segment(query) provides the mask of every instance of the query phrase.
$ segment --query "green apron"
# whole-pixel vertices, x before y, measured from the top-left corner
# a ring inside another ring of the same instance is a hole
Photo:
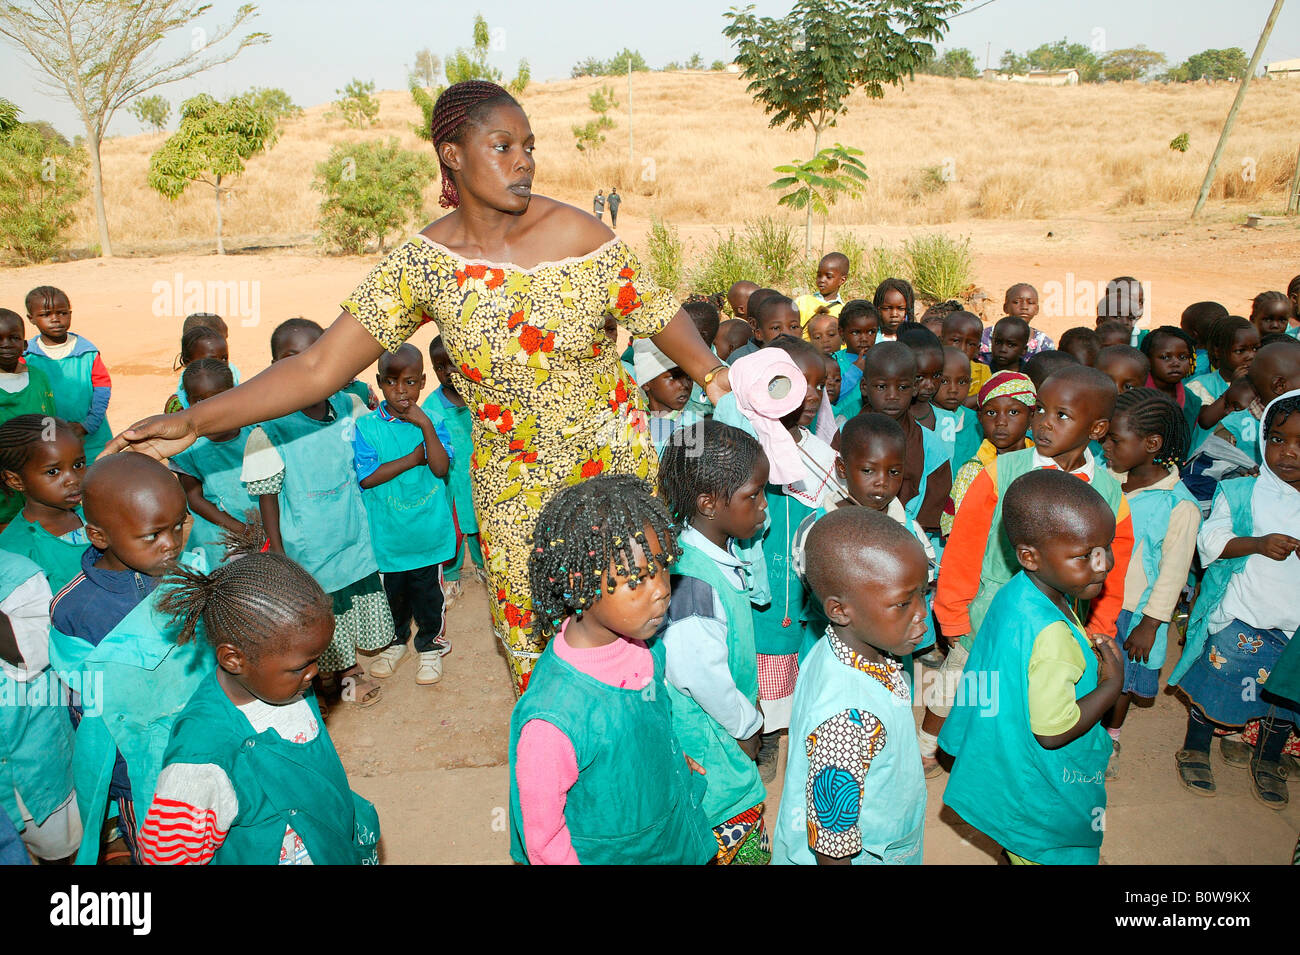
[[[1146,585],[1133,612],[1133,625],[1136,626],[1145,610],[1152,588],[1159,575],[1163,549],[1164,533],[1168,530],[1170,516],[1175,506],[1182,502],[1189,502],[1199,508],[1198,502],[1180,481],[1171,489],[1145,489],[1128,496],[1135,536],[1141,531],[1141,558]],[[1147,661],[1140,665],[1158,672],[1163,665],[1167,651],[1167,635],[1169,626],[1168,622],[1159,624]]]
[[[18,416],[26,414],[55,415],[55,400],[48,377],[38,368],[24,362],[18,366],[18,371],[26,370],[28,377],[28,385],[16,393],[0,389],[0,425]],[[0,498],[0,525],[7,523],[23,507],[23,494],[6,488]]]
[[[52,359],[42,354],[30,351],[24,356],[29,368],[37,368],[45,375],[52,389],[57,417],[81,425],[88,415],[93,395],[92,372],[95,359],[100,353],[92,344],[87,351],[75,352],[62,359]],[[87,463],[92,464],[112,436],[112,429],[105,415],[97,430],[86,435],[83,440]]]
[[[49,533],[37,522],[28,521],[20,511],[0,534],[0,549],[25,556],[35,562],[46,574],[52,593],[56,595],[73,579],[81,573],[81,559],[90,542],[73,543]],[[81,508],[77,507],[76,513],[85,520]]]

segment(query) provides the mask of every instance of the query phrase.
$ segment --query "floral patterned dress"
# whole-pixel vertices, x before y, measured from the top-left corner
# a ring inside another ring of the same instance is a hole
[[[605,315],[611,314],[636,337],[649,337],[661,331],[678,311],[676,300],[641,276],[637,258],[622,240],[614,239],[587,255],[524,269],[505,264],[471,262],[420,235],[388,254],[342,305],[387,349],[396,350],[423,322],[436,321],[458,376],[457,387],[472,411],[471,484],[487,569],[493,628],[507,650],[517,693],[522,691],[544,643],[533,636],[528,560],[534,523],[542,506],[557,489],[602,473],[632,474],[654,483],[658,469],[642,395],[620,364],[617,349],[604,332]]]

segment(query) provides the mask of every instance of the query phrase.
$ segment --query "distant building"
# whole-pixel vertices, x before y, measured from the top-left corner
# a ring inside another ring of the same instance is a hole
[[[1031,71],[1026,74],[1012,74],[986,68],[982,73],[983,79],[990,80],[1048,86],[1069,86],[1078,85],[1080,81],[1078,70],[1073,68],[1064,70],[1047,70]]]
[[[1294,58],[1266,64],[1265,69],[1265,77],[1283,79],[1300,79],[1300,58]]]

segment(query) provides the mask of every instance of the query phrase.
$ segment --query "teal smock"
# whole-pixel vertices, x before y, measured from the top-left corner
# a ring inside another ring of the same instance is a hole
[[[949,462],[952,451],[936,432],[917,424],[921,432],[924,455],[922,477],[915,496],[905,503],[905,512],[909,522],[916,520],[925,497],[928,484],[928,479],[931,474]]]
[[[223,770],[235,792],[239,808],[222,846],[215,852],[210,864],[277,865],[287,826],[291,826],[302,839],[313,865],[377,864],[379,821],[373,805],[352,791],[313,694],[306,697],[319,726],[319,735],[308,744],[285,741],[273,728],[258,733],[222,690],[214,668],[207,673],[174,723],[162,763],[211,764]]]
[[[672,729],[684,751],[690,754],[707,772],[707,789],[704,795],[703,807],[709,826],[717,826],[766,801],[766,789],[754,760],[745,754],[735,739],[692,698],[668,683],[667,688],[672,714]],[[681,542],[683,554],[672,564],[672,575],[696,578],[708,584],[719,597],[727,617],[728,669],[737,688],[755,705],[759,699],[757,666],[751,605],[746,594],[727,579],[713,560],[687,542]]]
[[[81,670],[83,679],[101,680],[99,708],[87,707],[75,735],[73,772],[84,831],[77,864],[94,865],[98,860],[102,825],[106,815],[109,784],[118,751],[125,760],[137,813],[144,813],[151,804],[174,721],[183,710],[201,681],[215,666],[213,653],[206,640],[197,639],[183,645],[175,642],[181,626],[156,608],[163,589],[159,588],[137,605],[96,647],[51,629],[50,661],[59,671]]]
[[[340,391],[328,399],[334,420],[320,422],[301,411],[261,424],[284,463],[284,483],[279,495],[280,531],[285,553],[311,574],[328,594],[336,592],[377,572],[368,521],[353,465],[351,431],[355,426],[352,416],[352,398]]]
[[[240,478],[246,443],[252,427],[246,426],[230,441],[216,442],[202,436],[190,447],[170,457],[173,468],[202,482],[202,495],[221,511],[242,522],[247,522],[250,510],[258,521],[258,500],[248,494],[247,487]],[[193,524],[185,546],[187,551],[202,551],[208,568],[214,569],[226,561],[225,529],[192,511]]]
[[[72,762],[73,732],[68,710],[61,693],[49,694],[53,673],[47,670],[25,682],[17,681],[0,665],[0,806],[19,832],[26,826],[15,797],[15,791],[20,795],[30,817],[40,826],[65,802],[73,791]],[[20,586],[41,573],[40,567],[25,557],[0,550],[0,600],[6,599]]]
[[[795,692],[789,732],[790,742],[779,813],[773,834],[772,864],[816,864],[816,858],[808,843],[807,797],[809,764],[805,741],[824,721],[847,709],[868,712],[882,722],[887,744],[871,762],[862,787],[860,804],[855,815],[845,806],[841,812],[843,829],[857,825],[864,849],[852,858],[853,865],[888,864],[921,864],[927,794],[910,697],[902,700],[875,678],[839,661],[829,639],[819,639],[803,662]],[[818,780],[813,781],[814,800],[818,793]]]
[[[777,656],[797,654],[803,640],[803,627],[808,613],[809,591],[792,566],[791,551],[794,535],[800,523],[815,510],[792,495],[785,493],[778,485],[768,484],[765,493],[767,502],[768,526],[760,538],[771,597],[770,602],[753,610],[755,646],[758,654]]]
[[[1237,448],[1254,458],[1257,464],[1261,462],[1259,434],[1260,421],[1247,409],[1227,414],[1219,424],[1234,437]],[[1216,401],[1226,392],[1230,385],[1217,371],[1210,371],[1191,380],[1198,383],[1207,391],[1212,401]],[[1194,423],[1190,435],[1189,458],[1198,450],[1207,437],[1213,433],[1213,429],[1205,429]]]
[[[1165,534],[1168,530],[1170,516],[1175,506],[1181,502],[1189,502],[1199,508],[1199,502],[1180,481],[1171,489],[1147,488],[1128,496],[1131,519],[1135,537],[1135,549],[1140,543],[1143,572],[1147,583],[1132,614],[1135,626],[1144,612],[1153,586],[1159,574]],[[1163,622],[1157,627],[1155,639],[1146,662],[1133,661],[1149,669],[1160,671],[1167,652],[1167,636],[1169,623]]]
[[[457,549],[456,529],[453,520],[448,486],[443,479],[435,476],[426,463],[408,469],[388,481],[370,488],[360,489],[369,523],[374,556],[380,572],[395,573],[419,569],[442,563],[454,557]],[[405,456],[424,444],[424,435],[419,426],[386,415],[386,403],[381,403],[380,408],[357,420],[356,427],[360,435],[377,453],[380,465]]]
[[[0,389],[0,425],[18,416],[26,414],[56,415],[55,399],[49,379],[42,370],[20,359],[15,369],[16,373],[27,372],[28,384],[14,393]],[[9,521],[24,506],[23,494],[6,488],[0,496],[0,526]]]
[[[36,563],[46,575],[53,594],[57,595],[69,582],[81,573],[81,559],[89,543],[83,527],[69,534],[57,537],[48,532],[37,522],[29,521],[20,510],[0,535],[0,549],[24,556]],[[84,520],[82,509],[78,506],[75,513]]]
[[[853,364],[859,356],[854,353],[849,353],[844,347],[831,354],[841,371],[842,386],[839,400],[834,403],[833,410],[836,416],[843,416],[847,421],[861,412],[863,408],[861,389],[863,373]]]
[[[99,349],[80,335],[69,356],[59,359],[51,359],[39,350],[39,335],[29,340],[27,353],[23,356],[29,369],[36,368],[45,375],[53,391],[56,416],[70,422],[82,425],[90,412],[93,395],[92,372],[95,360],[99,357]],[[84,436],[83,440],[87,464],[92,463],[104,448],[112,436],[112,428],[105,415],[95,431]]]
[[[447,449],[451,457],[450,469],[445,481],[451,493],[455,521],[460,534],[469,535],[479,532],[472,497],[470,473],[470,462],[473,450],[472,435],[472,413],[466,405],[457,406],[447,400],[442,388],[438,388],[420,405],[434,422],[442,421],[451,435],[453,447]]]
[[[976,457],[984,438],[977,413],[974,409],[961,405],[956,412],[957,420],[953,455],[950,461],[954,478],[957,471],[968,461]]]
[[[691,771],[672,728],[662,646],[651,647],[655,679],[642,690],[612,687],[578,670],[558,656],[549,642],[533,669],[528,688],[512,711],[509,740],[511,856],[516,862],[528,864],[515,770],[517,741],[525,724],[539,718],[559,728],[573,745],[580,776],[566,795],[564,815],[575,853],[582,864],[704,864],[714,857],[719,849],[702,807],[707,778]]]
[[[966,821],[1012,853],[1039,864],[1097,864],[1102,841],[1106,800],[1104,776],[1112,750],[1111,738],[1099,721],[1072,743],[1051,751],[1041,746],[1031,730],[1028,703],[1028,666],[1035,639],[1049,624],[1065,620],[1081,650],[1086,667],[1075,688],[1076,700],[1093,691],[1099,682],[1097,657],[1077,620],[1065,616],[1022,570],[999,591],[992,603],[964,669],[962,689],[938,739],[941,748],[956,758],[943,800]]]

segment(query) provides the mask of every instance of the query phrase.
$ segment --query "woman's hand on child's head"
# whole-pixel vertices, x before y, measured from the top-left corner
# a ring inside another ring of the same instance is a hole
[[[703,775],[707,775],[705,769],[697,762],[687,755],[683,755],[690,771]]]
[[[1117,681],[1122,683],[1125,666],[1117,641],[1112,637],[1102,634],[1092,633],[1091,637],[1099,659],[1098,684],[1110,681]]]
[[[1285,534],[1276,533],[1254,538],[1257,548],[1257,553],[1276,561],[1284,560],[1300,548],[1300,540]]]
[[[109,442],[99,457],[125,450],[140,452],[162,461],[192,445],[199,436],[187,411],[166,415],[154,415],[136,422]]]
[[[1137,662],[1146,663],[1156,638],[1159,622],[1144,615],[1137,624],[1133,626],[1124,644],[1125,652],[1130,660]]]

